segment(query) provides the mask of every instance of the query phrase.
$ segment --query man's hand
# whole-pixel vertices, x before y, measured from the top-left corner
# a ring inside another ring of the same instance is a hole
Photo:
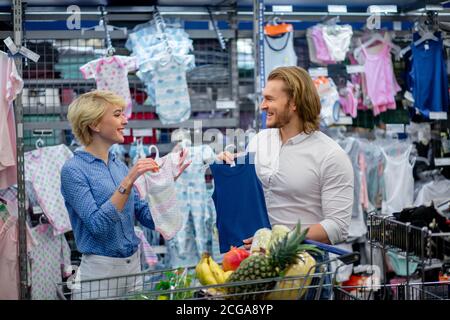
[[[252,243],[253,239],[253,237],[243,240],[244,246],[244,247],[246,250],[250,250],[251,248]]]
[[[217,157],[219,160],[224,161],[228,164],[232,164],[233,163],[235,158],[236,158],[237,154],[234,154],[227,151],[223,151],[225,152],[221,152]]]

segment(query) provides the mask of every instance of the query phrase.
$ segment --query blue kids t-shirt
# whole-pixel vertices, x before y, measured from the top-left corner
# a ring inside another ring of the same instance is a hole
[[[256,174],[254,162],[254,154],[248,154],[244,157],[240,157],[235,160],[236,164],[234,167],[224,163],[215,163],[210,165],[214,181],[214,192],[212,197],[214,202],[217,214],[217,225],[219,236],[220,253],[228,252],[231,246],[243,246],[243,240],[252,237],[257,230],[261,228],[270,228],[270,224],[267,212],[262,186]]]
[[[448,111],[449,101],[448,90],[447,67],[443,49],[443,43],[440,32],[434,33],[439,41],[426,41],[418,45],[411,44],[412,58],[412,68],[410,73],[412,90],[415,102],[414,106],[419,109],[420,113],[428,118],[430,111],[438,112],[441,111]],[[413,41],[420,39],[420,35],[415,33],[413,37]]]

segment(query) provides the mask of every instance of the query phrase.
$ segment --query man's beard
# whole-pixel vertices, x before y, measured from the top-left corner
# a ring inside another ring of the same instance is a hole
[[[287,103],[284,109],[284,110],[276,115],[276,122],[272,124],[268,124],[267,127],[270,128],[281,128],[288,124],[290,122],[291,118],[291,116],[289,110],[288,104]]]

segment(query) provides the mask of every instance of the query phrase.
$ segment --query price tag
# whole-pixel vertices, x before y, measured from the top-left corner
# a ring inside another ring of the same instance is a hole
[[[435,158],[435,162],[434,160],[436,166],[450,166],[450,158]]]
[[[447,113],[445,112],[429,112],[429,118],[433,120],[447,120]]]
[[[404,133],[405,131],[405,125],[403,124],[386,124],[386,131],[392,133]]]
[[[4,42],[10,51],[13,55],[17,53],[18,51],[18,50],[16,46],[10,37],[9,37],[5,39],[4,38]]]
[[[34,206],[32,207],[33,213],[34,214],[42,214],[44,213],[41,207],[39,206]]]
[[[347,13],[347,6],[345,5],[328,5],[328,12],[331,13]]]
[[[364,73],[365,72],[364,67],[363,65],[349,65],[345,67],[347,68],[346,69],[348,74],[360,73]]]
[[[51,129],[36,129],[32,131],[32,135],[35,136],[46,136],[44,137],[52,136],[53,134],[53,130]]]
[[[40,55],[32,51],[25,47],[21,47],[19,50],[20,53],[31,60],[35,62],[39,61]]]
[[[293,6],[291,5],[273,5],[272,8],[272,12],[293,12]]]
[[[327,77],[328,75],[328,69],[326,68],[309,68],[308,71],[311,77],[318,77],[322,76]]]
[[[342,117],[339,117],[338,122],[337,120],[336,124],[345,125],[351,125],[353,124],[353,120],[352,117],[346,116]]]
[[[396,31],[401,31],[402,29],[402,22],[400,21],[393,21],[393,30]]]
[[[414,98],[411,92],[409,91],[405,91],[404,96],[404,98],[412,102],[414,102]]]
[[[397,5],[370,5],[368,8],[368,12],[373,14],[374,13],[396,13],[398,12]]]
[[[153,129],[133,129],[133,135],[136,137],[142,137],[153,136]]]
[[[235,101],[231,100],[217,100],[216,103],[216,109],[236,109],[236,105]]]

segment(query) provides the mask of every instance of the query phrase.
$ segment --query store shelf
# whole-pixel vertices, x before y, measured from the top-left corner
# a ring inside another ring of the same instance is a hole
[[[53,78],[49,79],[24,79],[24,86],[35,86],[42,87],[46,86],[55,87],[69,86],[80,87],[91,87],[96,85],[95,80],[91,79],[56,79]],[[229,81],[226,79],[218,80],[214,80],[212,83],[211,80],[190,80],[188,75],[187,80],[188,85],[206,85],[210,87],[220,86],[225,85],[229,85]],[[145,85],[140,79],[136,78],[128,80],[130,85]],[[25,75],[28,70],[24,70]]]
[[[158,120],[130,120],[128,123],[127,128],[135,129],[166,128],[192,128],[196,127],[200,125],[204,128],[232,128],[238,126],[238,120],[234,118],[229,118],[225,119],[191,119],[181,123],[175,124],[163,124]],[[70,125],[68,121],[62,121],[58,122],[54,121],[51,122],[47,121],[40,122],[24,122],[24,130],[45,129],[58,129],[62,130],[71,129]]]
[[[62,115],[67,114],[69,105],[62,105],[64,106],[56,107],[30,106],[23,107],[23,115]],[[210,112],[215,111],[219,112],[224,110],[216,109],[216,101],[212,101],[208,99],[197,98],[191,96],[191,112]],[[152,112],[156,112],[156,107],[151,105],[146,105],[134,104],[132,111],[133,113]]]

